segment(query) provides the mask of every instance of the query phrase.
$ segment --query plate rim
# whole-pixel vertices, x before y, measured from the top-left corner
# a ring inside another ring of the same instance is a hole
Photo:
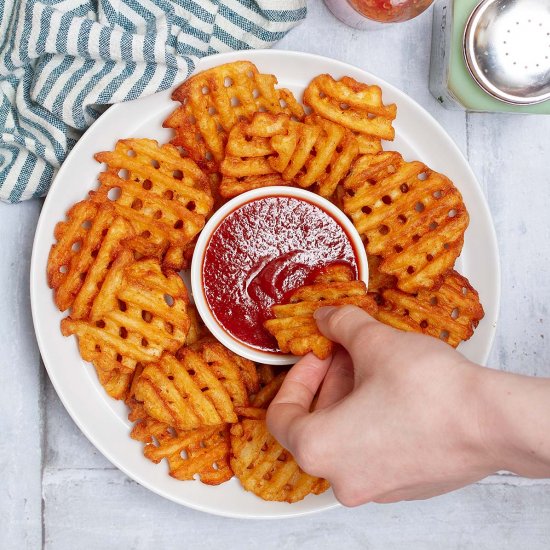
[[[63,176],[72,159],[85,146],[86,140],[80,139],[67,156],[52,182],[49,192],[43,204],[33,240],[30,268],[30,296],[33,325],[42,360],[54,389],[70,417],[84,435],[101,454],[128,477],[154,493],[180,505],[203,512],[225,517],[240,519],[281,519],[304,516],[336,508],[341,506],[337,501],[308,510],[293,511],[289,509],[288,513],[279,513],[256,515],[237,513],[223,509],[214,508],[172,496],[138,473],[130,471],[109,448],[92,435],[87,427],[88,422],[81,418],[70,403],[69,396],[62,390],[54,369],[47,365],[48,348],[41,335],[38,307],[38,276],[44,276],[44,266],[38,265],[37,242],[40,238],[43,226],[47,224],[46,216],[50,203],[54,200],[52,191]],[[350,69],[354,72],[359,71],[367,78],[371,78],[380,83],[383,89],[391,90],[432,123],[453,153],[459,159],[471,178],[476,184],[472,190],[477,195],[478,203],[489,223],[488,243],[494,255],[495,268],[494,311],[491,319],[484,318],[484,322],[491,322],[491,328],[482,363],[486,363],[494,342],[501,301],[501,274],[500,257],[496,232],[490,210],[477,178],[462,151],[434,116],[405,92],[383,79],[358,66],[330,57],[300,51],[275,49],[261,50],[234,51],[216,54],[199,59],[192,74],[196,74],[203,69],[203,65],[221,64],[241,58],[256,62],[255,57],[288,57],[303,63],[310,59],[339,65],[342,70]],[[111,105],[108,110],[94,121],[85,133],[87,134],[100,124],[104,124],[109,117],[108,113],[117,113],[132,101]],[[174,89],[179,83],[169,89]]]

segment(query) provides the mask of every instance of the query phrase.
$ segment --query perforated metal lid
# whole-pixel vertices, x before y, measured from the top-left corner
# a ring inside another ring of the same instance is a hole
[[[494,97],[508,103],[524,105],[537,103],[550,99],[550,0],[484,0],[475,9],[467,22],[464,35],[464,55],[469,71],[481,88]]]

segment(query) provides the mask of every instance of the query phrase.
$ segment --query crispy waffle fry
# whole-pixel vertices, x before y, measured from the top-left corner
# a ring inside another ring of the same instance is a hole
[[[95,369],[99,380],[101,384],[109,396],[113,398],[113,399],[122,400],[126,399],[128,388],[130,386],[133,375],[125,370],[116,368],[109,371],[103,371],[94,364]]]
[[[306,124],[290,121],[289,133],[290,137],[285,139],[281,136],[277,136],[272,139],[272,144],[277,154],[271,161],[271,165],[282,174],[284,180],[294,180],[302,187],[310,187],[315,185],[315,190],[324,197],[328,197],[333,194],[339,182],[345,177],[358,153],[358,144],[352,132],[337,124],[316,116],[309,116],[306,120]]]
[[[230,131],[223,161],[220,166],[222,177],[220,188],[220,194],[226,198],[230,198],[250,190],[262,187],[287,184],[270,164],[268,158],[275,153],[271,143],[271,138],[276,135],[285,134],[288,130],[289,117],[283,114],[279,115],[259,112],[254,115],[250,122],[246,121],[238,122]]]
[[[218,485],[230,479],[234,476],[229,464],[230,445],[228,425],[205,427],[188,431],[179,431],[163,423],[149,417],[145,417],[136,423],[131,433],[132,438],[145,443],[144,450],[144,456],[156,464],[166,458],[171,476],[179,480],[190,480],[198,476],[201,482],[210,485]]]
[[[279,390],[286,375],[286,370],[275,375],[274,378],[264,385],[253,397],[251,403],[252,407],[263,408],[267,409],[267,408]]]
[[[259,381],[259,389],[250,399],[250,407],[236,407],[235,409],[239,417],[257,419],[261,419],[265,418],[265,413],[267,408],[277,393],[281,386],[287,371],[276,368],[270,365],[258,365],[256,368]]]
[[[293,120],[286,114],[273,115],[268,113],[256,113],[250,122],[242,122],[237,124],[230,133],[225,158],[220,167],[223,177],[219,192],[226,197],[235,196],[241,192],[262,186],[286,184],[292,182],[296,183],[302,187],[313,187],[324,197],[332,196],[339,182],[345,177],[358,153],[357,141],[351,132],[340,126],[316,116],[308,116],[305,123]]]
[[[382,92],[378,86],[371,86],[358,82],[350,77],[344,77],[337,81],[325,73],[314,78],[304,92],[304,103],[320,116],[336,123],[358,134],[359,147],[362,154],[381,152],[380,139],[393,140],[395,134],[392,123],[396,116],[396,104],[386,105],[382,104]]]
[[[267,321],[263,324],[269,332],[276,338],[281,351],[298,355],[304,355],[311,351],[318,357],[322,359],[328,357],[332,352],[334,344],[320,333],[313,317],[314,310],[325,306],[354,305],[365,309],[370,312],[376,307],[373,298],[367,295],[365,282],[355,280],[344,282],[316,283],[299,288],[290,295],[289,303],[273,306],[272,310],[275,318]],[[326,273],[322,276],[326,280]]]
[[[107,164],[107,170],[99,175],[101,187],[94,195],[95,201],[104,202],[111,199],[116,212],[130,222],[137,235],[125,244],[142,256],[163,259],[163,266],[168,269],[180,270],[185,262],[185,248],[204,226],[205,218],[211,211],[213,203],[208,179],[191,159],[181,157],[176,147],[170,144],[159,146],[156,141],[148,139],[127,139],[118,141],[114,151],[95,154],[96,160]]]
[[[283,112],[298,118],[303,118],[303,108],[297,102],[290,91],[283,89],[276,89],[277,80],[274,75],[260,74],[254,64],[247,61],[238,61],[201,72],[188,79],[173,93],[172,98],[183,104],[169,116],[163,125],[176,131],[172,143],[183,148],[200,167],[210,172],[216,172],[223,158],[227,134],[238,121],[250,118],[255,112],[264,111],[275,114]]]
[[[193,349],[199,352],[217,377],[222,381],[233,401],[236,405],[248,402],[248,395],[258,391],[259,387],[259,382],[257,370],[253,362],[231,352],[220,343],[213,339],[206,339],[194,345]]]
[[[405,162],[399,153],[386,152],[376,155],[364,155],[357,160],[344,184],[347,194],[344,199],[344,209],[365,241],[368,254],[381,256],[380,272],[396,276],[398,288],[406,292],[414,292],[421,288],[430,288],[441,284],[443,276],[453,265],[461,250],[469,218],[460,193],[448,178],[431,170],[421,162]]]
[[[235,406],[248,406],[248,394],[242,367],[244,360],[217,344],[205,343],[199,351],[184,347],[180,352],[180,361],[168,354],[164,355],[157,364],[147,366],[136,383],[135,398],[144,403],[145,410],[151,417],[183,430],[195,429],[204,426],[213,426],[228,422],[236,422]]]
[[[422,290],[415,294],[407,294],[394,288],[383,290],[381,294],[382,299],[378,312],[374,314],[377,319],[387,324],[403,330],[412,330],[430,335],[443,340],[455,348],[462,341],[470,338],[484,314],[477,291],[471,286],[467,279],[455,271],[451,271],[444,278],[443,283],[438,290]]]
[[[233,470],[245,489],[252,492],[265,500],[293,502],[301,500],[309,494],[320,494],[328,489],[329,485],[327,481],[307,474],[300,468],[290,453],[282,447],[268,431],[265,420],[259,419],[244,419],[240,422],[232,426],[230,431],[231,445],[231,456],[230,463]]]
[[[187,293],[181,278],[175,273],[163,274],[158,262],[152,259],[135,261],[131,252],[125,249],[114,262],[92,306],[89,321],[75,320],[69,317],[61,321],[61,330],[64,335],[74,334],[78,335],[80,352],[83,359],[93,363],[104,386],[116,386],[112,393],[124,397],[121,387],[128,386],[133,371],[139,363],[148,363],[158,359],[164,351],[176,351],[184,342],[190,323],[186,313]]]
[[[368,293],[378,293],[387,288],[395,288],[397,280],[395,276],[388,275],[379,270],[379,267],[383,259],[379,256],[368,255],[367,257],[369,268],[369,274]]]
[[[47,267],[48,284],[54,291],[56,305],[62,312],[78,301],[73,311],[74,318],[82,318],[87,315],[89,304],[94,298],[114,258],[120,249],[122,241],[134,235],[132,228],[124,219],[117,217],[113,207],[109,204],[99,206],[88,199],[74,205],[67,213],[67,221],[59,222],[55,229],[56,244],[51,247]]]
[[[198,313],[195,305],[189,304],[187,307],[187,314],[189,318],[190,322],[190,327],[186,337],[185,344],[186,346],[190,346],[196,343],[200,340],[210,335],[210,333],[206,327]]]

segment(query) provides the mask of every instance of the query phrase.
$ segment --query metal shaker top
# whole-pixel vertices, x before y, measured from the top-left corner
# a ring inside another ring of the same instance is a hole
[[[492,96],[507,103],[523,105],[538,103],[550,99],[550,0],[483,0],[474,10],[466,25],[464,35],[464,54],[467,66],[472,76],[483,90]]]

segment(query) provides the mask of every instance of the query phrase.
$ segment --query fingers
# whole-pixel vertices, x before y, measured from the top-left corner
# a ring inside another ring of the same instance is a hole
[[[295,440],[301,426],[299,422],[308,417],[312,401],[328,370],[332,357],[324,360],[319,359],[310,353],[298,361],[288,373],[278,393],[268,408],[266,421],[269,430],[282,446],[292,451],[295,447]]]
[[[359,334],[363,328],[369,324],[377,324],[377,321],[360,308],[355,306],[346,305],[338,307],[324,307],[315,311],[314,317],[322,334],[334,342],[341,344],[349,351],[353,348]]]
[[[353,365],[350,357],[345,349],[339,348],[334,355],[326,376],[323,382],[315,408],[317,410],[328,407],[339,401],[351,392],[354,386],[354,378]]]

